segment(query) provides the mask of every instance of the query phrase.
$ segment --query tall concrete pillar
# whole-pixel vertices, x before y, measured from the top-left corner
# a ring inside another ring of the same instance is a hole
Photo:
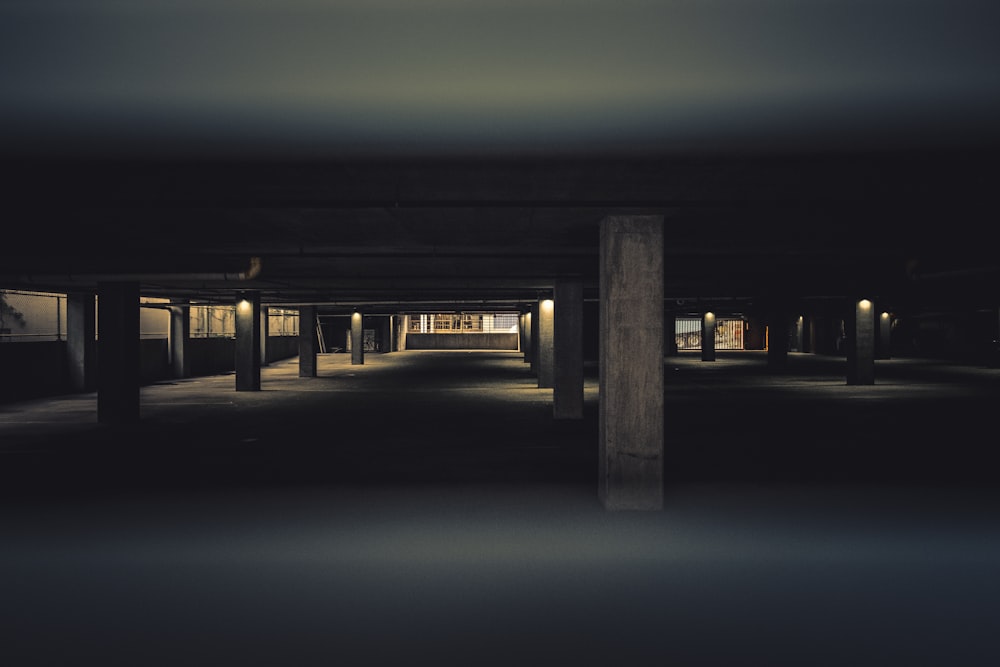
[[[258,391],[261,386],[261,360],[260,331],[261,305],[259,292],[249,291],[244,293],[238,298],[236,306],[236,326],[235,357],[236,391]]]
[[[537,329],[538,347],[538,388],[554,388],[554,303],[552,299],[543,299],[538,302],[538,325]]]
[[[532,364],[533,354],[533,326],[532,309],[522,314],[523,322],[523,339],[522,348],[524,355],[523,361],[528,364]]]
[[[171,306],[169,310],[170,314],[169,328],[170,360],[172,377],[179,379],[190,377],[190,359],[187,353],[190,336],[190,306]]]
[[[363,323],[363,315],[359,312],[354,312],[351,317],[350,341],[351,345],[351,361],[352,365],[364,365],[364,346]]]
[[[400,319],[398,339],[398,347],[399,351],[404,351],[407,349],[406,342],[407,334],[411,325],[411,316],[407,314],[401,317]]]
[[[670,312],[665,314],[665,356],[678,356],[678,348],[676,340],[676,329],[677,317],[675,312]]]
[[[68,366],[71,385],[74,391],[83,392],[91,392],[97,388],[97,368],[96,313],[95,292],[67,294],[67,342]]]
[[[140,344],[139,287],[138,282],[99,282],[98,294],[98,422],[116,424],[138,422],[140,414]]]
[[[716,357],[715,340],[716,336],[717,320],[715,313],[711,311],[703,311],[701,319],[701,361],[715,361]]]
[[[262,306],[259,320],[260,322],[260,333],[259,337],[261,366],[265,366],[269,365],[268,355],[269,319],[269,310],[267,306]]]
[[[851,301],[845,323],[847,338],[847,385],[874,385],[874,355],[875,321],[874,305],[871,300],[862,298]]]
[[[599,389],[599,497],[606,508],[617,510],[655,510],[663,507],[664,451],[664,405],[663,216],[607,216],[600,223]]]
[[[584,389],[583,370],[583,290],[582,281],[556,281],[554,293],[554,346],[553,403],[554,417],[558,419],[581,419],[583,415]]]
[[[768,328],[767,361],[769,369],[782,369],[787,366],[790,331],[790,323],[786,311],[775,305],[768,313]]]
[[[531,373],[537,377],[538,373],[539,349],[539,325],[540,321],[539,306],[539,302],[536,301],[530,305],[530,337],[531,341],[530,350],[530,367]]]
[[[316,329],[317,313],[316,305],[299,306],[298,349],[299,364],[298,377],[317,377],[318,370],[317,366],[318,344],[318,338]]]
[[[878,324],[876,336],[876,359],[891,359],[891,317],[890,313],[886,311],[881,311],[878,316]]]

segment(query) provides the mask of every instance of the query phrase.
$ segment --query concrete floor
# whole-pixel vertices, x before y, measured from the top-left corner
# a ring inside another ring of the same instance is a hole
[[[261,392],[236,392],[233,374],[143,387],[141,423],[131,427],[97,425],[95,394],[0,405],[0,665],[269,665],[456,664],[580,665],[996,665],[1000,659],[1000,506],[993,455],[1000,370],[902,359],[877,361],[875,386],[847,387],[842,359],[792,354],[781,373],[767,371],[765,353],[720,353],[714,363],[689,354],[666,359],[666,506],[662,512],[613,513],[602,510],[596,496],[597,377],[589,368],[584,420],[553,421],[550,390],[539,390],[519,354],[488,352],[411,352],[368,356],[364,366],[351,366],[348,354],[319,355],[319,378],[299,378],[294,358],[264,368]]]

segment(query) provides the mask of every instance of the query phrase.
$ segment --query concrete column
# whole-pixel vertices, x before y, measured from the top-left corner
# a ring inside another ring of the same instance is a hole
[[[701,361],[716,361],[715,338],[717,319],[715,313],[711,311],[706,311],[702,313],[701,324]]]
[[[678,356],[678,348],[676,340],[676,327],[677,317],[675,312],[665,313],[665,356]]]
[[[537,329],[538,347],[538,388],[554,388],[554,303],[552,299],[543,299],[538,302],[538,325]]]
[[[768,329],[767,364],[770,369],[781,369],[787,366],[790,330],[790,324],[787,314],[778,306],[768,312]]]
[[[524,321],[523,330],[523,339],[522,348],[524,355],[523,361],[528,364],[532,364],[533,354],[533,324],[532,309],[522,315]]]
[[[616,510],[655,510],[663,507],[664,405],[663,216],[608,216],[600,222],[599,390],[599,497],[606,508]]]
[[[95,292],[67,294],[67,344],[69,376],[73,390],[80,392],[91,392],[97,388],[97,372],[96,313]]]
[[[354,312],[351,317],[350,341],[351,345],[351,361],[352,365],[364,365],[363,317],[360,312]]]
[[[299,364],[298,377],[317,377],[317,371],[318,338],[316,330],[317,312],[316,306],[299,306],[298,349]]]
[[[249,290],[238,298],[236,308],[235,375],[236,373],[236,391],[258,391],[261,386],[261,360],[260,331],[261,306],[259,292]]]
[[[116,424],[138,422],[140,414],[140,337],[139,314],[139,286],[137,282],[107,282],[98,284],[98,422]]]
[[[799,352],[805,352],[805,320],[803,316],[800,315],[795,318],[794,325],[795,330],[794,333],[794,349]]]
[[[872,301],[867,299],[859,299],[851,301],[845,323],[847,334],[847,385],[874,385],[874,355],[875,321],[874,305]]]
[[[190,359],[187,351],[190,338],[190,306],[171,306],[170,311],[169,334],[171,373],[174,378],[185,378],[190,376]]]
[[[407,314],[400,318],[402,321],[399,327],[398,346],[399,351],[404,351],[407,349],[406,344],[406,340],[409,329],[411,325],[411,316]]]
[[[884,311],[879,313],[876,340],[876,359],[891,359],[891,318],[890,313]]]
[[[583,376],[583,290],[582,281],[557,281],[554,292],[554,370],[553,379],[554,417],[558,419],[581,419],[583,415],[584,383]]]
[[[260,316],[260,334],[259,338],[260,348],[260,358],[262,366],[267,366],[269,362],[267,354],[269,330],[269,308],[262,306]]]
[[[530,307],[530,337],[531,341],[530,350],[530,370],[537,378],[538,372],[539,348],[539,324],[540,320],[539,309],[539,302],[533,302]]]

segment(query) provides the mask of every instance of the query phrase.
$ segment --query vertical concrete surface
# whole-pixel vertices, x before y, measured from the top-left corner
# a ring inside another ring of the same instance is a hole
[[[522,315],[523,321],[523,335],[522,348],[524,355],[523,361],[528,364],[532,364],[532,358],[533,342],[532,330],[533,324],[532,311],[530,310]]]
[[[308,305],[299,307],[298,348],[299,363],[298,368],[298,377],[317,377],[317,370],[318,338],[315,324],[317,320],[317,310],[315,306]]]
[[[876,359],[891,359],[891,318],[890,313],[884,311],[878,314],[877,343],[877,350]]]
[[[605,508],[613,510],[655,510],[663,507],[664,403],[663,216],[607,216],[600,223],[599,387],[599,497]]]
[[[554,313],[555,307],[553,299],[541,299],[538,304],[538,325],[537,329],[538,347],[538,388],[554,388]]]
[[[170,313],[169,332],[171,373],[174,378],[180,379],[190,377],[190,359],[187,353],[190,336],[190,306],[170,306]]]
[[[554,417],[558,419],[581,419],[583,415],[584,383],[583,374],[583,292],[582,281],[557,281],[554,292],[554,364],[553,409]]]
[[[873,301],[864,298],[851,301],[849,305],[848,316],[845,320],[847,336],[847,385],[873,385],[874,381],[875,311]]]
[[[351,361],[352,365],[364,365],[364,359],[363,317],[360,312],[354,312],[351,317],[350,341],[351,345]]]
[[[260,317],[260,333],[259,337],[260,351],[261,366],[267,366],[269,362],[267,353],[269,332],[269,308],[262,305]]]
[[[665,356],[675,356],[679,353],[676,339],[676,327],[677,317],[675,312],[670,312],[665,315]]]
[[[539,322],[540,318],[539,311],[539,301],[531,304],[531,309],[529,314],[530,318],[530,369],[533,375],[537,377],[538,373],[539,345]]]
[[[108,282],[98,284],[98,422],[115,424],[137,422],[140,414],[140,359],[139,286],[137,282]]]
[[[96,332],[96,310],[95,293],[90,292],[68,293],[67,298],[67,342],[68,368],[71,385],[76,392],[93,392],[97,386],[97,374],[96,357],[97,353]]]
[[[250,291],[238,296],[236,307],[235,375],[236,379],[235,387],[237,391],[255,391],[260,389],[261,373],[260,321],[261,315],[260,294],[255,291]]]
[[[715,337],[717,324],[716,314],[711,311],[706,311],[702,313],[701,324],[701,361],[716,361]]]
[[[790,333],[790,323],[786,312],[779,308],[775,308],[768,313],[768,331],[767,362],[769,369],[782,369],[786,367],[788,358]]]

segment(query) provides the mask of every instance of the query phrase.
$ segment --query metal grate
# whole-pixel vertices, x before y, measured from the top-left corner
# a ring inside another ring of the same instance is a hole
[[[744,350],[744,321],[740,318],[720,318],[716,320],[715,345],[715,350]],[[675,326],[675,340],[678,350],[700,350],[702,346],[701,325],[701,318],[677,318]]]

